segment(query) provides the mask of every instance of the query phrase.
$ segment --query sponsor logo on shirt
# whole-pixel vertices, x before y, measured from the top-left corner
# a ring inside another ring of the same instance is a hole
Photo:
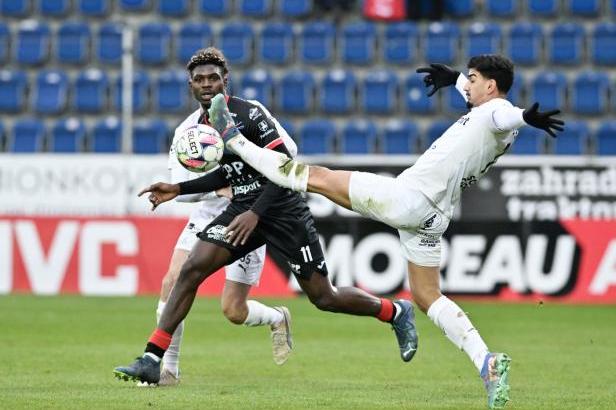
[[[264,120],[258,123],[258,127],[261,132],[266,132],[269,128],[267,121]]]
[[[469,116],[462,116],[461,118],[457,120],[457,123],[462,124],[460,125],[464,126],[469,122],[470,118]]]
[[[460,185],[460,188],[463,190],[470,186],[475,184],[477,182],[477,178],[474,176],[472,175],[466,178],[462,178]]]
[[[259,111],[257,107],[254,107],[249,110],[249,119],[254,121],[262,115],[260,111]]]
[[[251,183],[244,185],[234,186],[232,187],[234,196],[239,195],[243,195],[261,188],[261,185],[259,181],[255,181]]]

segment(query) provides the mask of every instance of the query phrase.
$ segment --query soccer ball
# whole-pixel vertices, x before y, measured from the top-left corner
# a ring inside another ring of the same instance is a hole
[[[181,165],[189,171],[202,173],[210,170],[218,165],[218,161],[222,158],[224,150],[224,143],[218,132],[213,128],[204,124],[199,124],[188,128],[183,132],[177,140],[175,147],[177,158]]]

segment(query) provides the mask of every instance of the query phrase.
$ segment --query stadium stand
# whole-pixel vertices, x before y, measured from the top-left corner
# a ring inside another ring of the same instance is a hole
[[[459,29],[457,24],[453,22],[436,22],[429,25],[425,34],[425,40],[424,57],[426,61],[449,64],[455,64],[458,58],[460,35]]]
[[[311,112],[314,104],[315,81],[311,73],[307,71],[299,70],[294,70],[286,73],[281,80],[278,89],[278,100],[277,105],[283,112],[297,114]]]
[[[419,141],[419,131],[416,124],[403,120],[391,120],[386,123],[382,132],[382,140],[381,144],[382,152],[388,154],[412,154],[417,152],[417,148]]]
[[[553,153],[560,155],[581,155],[586,154],[589,141],[589,131],[585,122],[573,121],[569,121],[563,132],[559,134],[558,138],[550,140],[551,144],[553,147]]]
[[[7,25],[0,22],[0,64],[5,64],[9,61],[10,43],[10,33]]]
[[[390,23],[385,29],[385,33],[382,46],[383,54],[383,58],[387,63],[402,64],[406,64],[416,60],[418,55],[419,33],[417,26],[413,23],[409,22]]]
[[[220,46],[227,60],[232,64],[245,66],[253,62],[254,46],[254,38],[255,34],[251,24],[245,22],[232,22],[227,24],[223,27],[219,37],[220,39]]]
[[[9,147],[8,151],[18,153],[31,153],[43,151],[45,134],[45,127],[43,123],[35,118],[28,117],[28,118],[19,119],[14,124],[12,134],[9,138],[8,143]]]
[[[501,53],[501,29],[497,24],[473,23],[467,28],[466,57],[469,58],[475,55]]]
[[[78,0],[78,7],[79,13],[87,17],[104,17],[110,14],[112,9],[112,0]]]
[[[613,46],[616,44],[616,23],[609,22],[611,23],[601,23],[596,26],[593,32],[592,47],[592,60],[595,64],[604,65],[611,65],[616,64],[616,47]]]
[[[119,65],[122,54],[122,28],[120,24],[116,23],[107,23],[99,27],[97,42],[97,57],[100,62],[106,64]]]
[[[32,11],[32,7],[31,0],[4,0],[0,2],[0,14],[9,17],[19,18],[23,18],[29,15]]]
[[[158,0],[158,11],[162,16],[171,17],[184,17],[188,15],[190,11],[190,0]]]
[[[263,18],[268,16],[272,13],[273,9],[273,0],[236,0],[238,12],[247,17],[259,18]]]
[[[361,22],[354,22],[343,26],[340,40],[341,46],[339,48],[341,55],[341,59],[343,63],[350,64],[366,65],[371,63],[374,59],[376,46],[376,30],[374,24]]]
[[[273,81],[271,75],[263,69],[255,69],[245,73],[241,81],[239,96],[246,99],[259,101],[267,107],[271,106],[273,98]]]
[[[134,112],[139,113],[146,112],[150,105],[149,97],[150,81],[148,74],[144,71],[136,71],[133,76],[132,89],[132,108]],[[118,76],[115,81],[115,85],[112,89],[114,108],[117,112],[121,111],[122,103],[122,77]]]
[[[284,17],[288,17],[297,18],[304,17],[310,14],[312,10],[313,4],[312,0],[280,0],[276,3],[278,7],[278,12]]]
[[[377,130],[375,124],[369,121],[361,119],[362,120],[353,120],[346,123],[341,132],[340,141],[341,152],[344,154],[367,154],[376,153]]]
[[[565,96],[567,84],[566,77],[561,73],[548,71],[537,74],[532,83],[530,101],[538,101],[543,110],[564,109],[566,108],[566,101]]]
[[[44,16],[51,17],[64,17],[68,15],[72,10],[72,5],[70,0],[38,0],[38,5],[40,13]]]
[[[487,11],[490,16],[497,17],[506,18],[515,16],[519,12],[519,7],[518,0],[486,0],[486,7]]]
[[[323,65],[331,63],[334,57],[334,46],[336,29],[332,23],[326,22],[308,22],[303,27],[300,39],[300,53],[302,61],[307,64],[318,64]]]
[[[133,125],[133,152],[140,154],[154,154],[166,151],[168,130],[165,122],[161,120],[141,120]]]
[[[560,64],[569,65],[578,64],[583,61],[583,49],[585,32],[583,26],[575,23],[564,23],[555,25],[550,35],[549,48],[548,46],[549,62],[555,64]]]
[[[185,65],[190,59],[196,50],[210,46],[213,41],[213,36],[212,31],[209,25],[205,23],[189,22],[181,26],[176,40],[176,57],[180,65]]]
[[[293,57],[294,39],[294,35],[292,25],[285,23],[271,23],[264,25],[261,33],[259,47],[259,57],[263,62],[280,65],[289,63]]]
[[[360,106],[362,111],[369,114],[373,113],[390,114],[397,111],[398,101],[398,80],[397,76],[393,71],[385,70],[376,70],[368,73],[364,78],[360,88]]]
[[[595,72],[587,71],[579,74],[575,80],[572,92],[572,111],[579,114],[597,115],[607,112],[609,101],[608,95],[609,91],[609,78],[604,72]]]
[[[113,153],[120,152],[121,144],[121,126],[120,122],[117,118],[112,116],[101,120],[96,123],[93,129],[90,145],[93,152],[100,153]]]
[[[338,69],[330,71],[326,74],[321,83],[320,92],[320,103],[319,105],[323,113],[338,114],[344,114],[349,113],[356,108],[356,79],[354,74],[347,70]]]
[[[51,34],[50,29],[47,23],[41,22],[34,20],[23,20],[19,26],[17,36],[17,42],[15,50],[16,54],[16,60],[18,64],[29,65],[41,65],[48,61],[51,47]]]
[[[189,98],[193,98],[188,95],[186,86],[187,80],[187,74],[183,71],[170,70],[160,73],[154,89],[154,97],[156,110],[160,113],[185,113],[189,106]]]
[[[425,87],[423,80],[423,75],[412,73],[407,78],[405,83],[404,98],[406,108],[408,112],[422,114],[436,112],[438,101],[440,95],[438,93],[432,97],[428,97],[426,94]]]
[[[148,23],[140,26],[138,33],[137,58],[142,64],[149,65],[162,65],[170,62],[171,52],[171,27],[165,23]]]
[[[602,155],[616,155],[616,121],[610,120],[601,124],[598,129],[597,134],[597,154]]]
[[[545,152],[544,143],[546,137],[544,135],[541,131],[531,127],[521,127],[518,134],[510,149],[510,153],[520,155],[533,155],[542,154]]]
[[[559,0],[528,0],[528,9],[531,15],[538,17],[544,17],[548,18],[555,17],[558,11],[558,4]]]
[[[300,132],[300,137],[298,147],[300,152],[306,155],[331,153],[335,151],[336,128],[335,124],[329,120],[317,118],[305,122]]]
[[[69,84],[67,75],[63,71],[55,70],[46,70],[40,72],[37,77],[34,101],[34,112],[42,114],[59,114],[63,112],[67,106],[69,89]]]
[[[57,38],[56,57],[60,63],[67,64],[83,65],[89,61],[89,57],[91,40],[91,34],[89,26],[84,22],[73,22],[69,21],[61,25],[58,30]]]
[[[50,134],[49,145],[49,152],[61,152],[65,153],[74,152],[82,152],[84,148],[86,136],[86,128],[83,122],[79,118],[73,117],[67,117],[69,118],[59,120],[55,123]]]
[[[542,60],[543,38],[543,30],[539,24],[527,22],[520,22],[511,26],[509,33],[507,53],[514,63],[524,65],[536,65]]]
[[[102,114],[108,109],[109,85],[109,79],[105,72],[98,69],[89,69],[79,74],[75,82],[75,86],[73,94],[73,101],[72,105],[77,112],[84,113],[97,113]]]
[[[0,70],[0,112],[7,113],[18,113],[24,110],[26,103],[27,76],[25,72],[21,71]]]

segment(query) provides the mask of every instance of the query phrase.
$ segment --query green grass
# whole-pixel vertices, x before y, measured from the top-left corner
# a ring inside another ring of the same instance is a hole
[[[484,409],[486,400],[482,384],[466,355],[455,348],[423,314],[419,313],[420,350],[411,363],[405,364],[399,359],[395,337],[388,327],[371,318],[360,318],[319,312],[304,298],[285,300],[293,315],[295,349],[289,361],[282,367],[275,366],[271,358],[268,329],[230,325],[221,315],[217,299],[198,299],[187,322],[181,365],[183,383],[177,388],[141,388],[113,379],[113,366],[130,363],[141,352],[154,324],[156,299],[152,298],[35,297],[18,295],[0,297],[0,344],[2,351],[0,370],[0,409],[35,408],[119,408],[322,409],[375,409],[379,408],[432,409]],[[463,302],[463,306],[492,349],[506,351],[512,358],[510,409],[597,409],[616,408],[616,306],[513,305]]]

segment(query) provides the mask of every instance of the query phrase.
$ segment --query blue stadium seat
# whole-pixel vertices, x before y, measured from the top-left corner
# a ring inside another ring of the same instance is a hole
[[[447,22],[442,23],[437,22],[429,24],[424,42],[424,52],[425,60],[431,63],[436,63],[455,64],[458,57],[460,38],[460,34],[458,26],[455,23]]]
[[[445,131],[454,123],[450,120],[434,120],[428,127],[426,132],[425,147],[427,150],[436,139],[440,138]]]
[[[97,50],[97,56],[100,62],[109,64],[120,65],[122,54],[122,26],[118,23],[107,23],[100,26],[98,33]]]
[[[76,111],[82,113],[102,113],[108,108],[109,81],[107,75],[102,71],[98,69],[90,69],[80,73],[76,79],[73,96],[73,106]]]
[[[9,53],[10,48],[11,40],[10,32],[8,26],[5,24],[0,22],[0,64],[6,64],[10,58]]]
[[[528,0],[528,9],[531,15],[537,17],[555,17],[559,10],[559,0]]]
[[[482,54],[500,54],[501,50],[501,31],[499,25],[491,23],[474,23],[468,27],[466,47],[466,54],[468,58]]]
[[[300,114],[307,114],[312,111],[314,104],[314,99],[315,81],[310,71],[294,70],[285,73],[281,80],[277,90],[278,106],[281,110],[287,113]]]
[[[57,70],[48,70],[39,72],[36,81],[36,87],[34,95],[34,109],[37,113],[44,114],[60,114],[65,110],[68,100],[69,86],[68,77],[63,71]]]
[[[295,18],[304,17],[308,15],[312,12],[313,2],[312,0],[280,0],[277,2],[278,6],[278,13],[285,17],[290,17]]]
[[[142,113],[149,109],[149,94],[150,82],[148,74],[144,71],[135,71],[132,84],[132,102],[133,112]],[[113,89],[113,100],[115,111],[122,111],[122,75],[119,75],[116,79]]]
[[[256,69],[245,72],[241,81],[241,88],[239,96],[245,99],[253,100],[257,100],[267,107],[270,107],[273,99],[273,81],[271,76],[265,69]]]
[[[71,12],[71,4],[70,0],[38,0],[39,6],[39,10],[42,15],[52,17],[63,17],[67,15]]]
[[[59,62],[69,64],[84,64],[89,61],[90,39],[90,29],[88,24],[84,22],[68,22],[61,25],[58,31],[56,54]]]
[[[293,56],[294,36],[292,25],[285,23],[269,23],[264,25],[261,34],[261,39],[259,43],[259,56],[262,61],[266,63],[279,64],[285,64],[289,63]]]
[[[183,113],[189,108],[189,97],[186,86],[187,82],[187,74],[183,71],[166,71],[159,74],[156,87],[154,89],[155,102],[157,111],[163,113]]]
[[[336,136],[336,128],[334,123],[326,119],[313,119],[304,123],[300,133],[298,152],[303,155],[326,154],[333,153]]]
[[[616,47],[613,46],[616,44],[616,23],[601,23],[596,25],[593,32],[592,49],[592,60],[595,64],[608,65],[616,65]]]
[[[360,91],[360,101],[361,109],[366,113],[391,113],[396,111],[398,107],[398,78],[394,72],[386,70],[373,70],[368,72],[363,81]]]
[[[445,106],[444,108],[448,111],[455,114],[460,114],[467,113],[469,109],[467,108],[466,103],[464,99],[455,87],[447,87],[445,91]]]
[[[199,0],[199,8],[202,14],[218,17],[223,17],[228,16],[231,10],[231,1],[227,0]]]
[[[333,24],[328,22],[307,22],[303,27],[300,39],[300,51],[302,62],[309,64],[317,64],[326,65],[332,63],[334,56],[334,42],[336,30]]]
[[[383,52],[383,58],[387,63],[402,64],[408,64],[416,60],[418,54],[419,32],[416,25],[410,22],[389,23],[385,28],[382,50]]]
[[[501,18],[513,17],[517,14],[518,10],[518,0],[486,0],[486,9],[489,15],[496,17],[503,17]]]
[[[352,120],[346,123],[341,132],[340,141],[341,152],[345,154],[368,154],[376,152],[377,131],[376,126],[372,122],[361,119],[359,120]]]
[[[53,125],[49,141],[49,152],[81,152],[84,148],[86,133],[85,127],[82,121],[76,117],[71,117],[59,120]]]
[[[179,62],[183,65],[187,63],[197,50],[208,47],[212,44],[213,38],[212,31],[209,25],[205,23],[189,22],[182,26],[176,38],[176,56]]]
[[[585,34],[583,26],[575,23],[562,23],[554,26],[550,36],[549,61],[555,64],[560,64],[573,65],[583,63],[583,56],[584,38]]]
[[[586,154],[589,140],[589,129],[585,122],[577,121],[567,121],[564,131],[558,133],[558,137],[554,139],[550,138],[553,146],[553,153],[560,155],[581,155]]]
[[[347,23],[342,29],[341,38],[341,47],[339,47],[340,55],[341,59],[344,63],[366,65],[372,63],[375,57],[376,43],[376,30],[373,23],[359,22]]]
[[[241,65],[247,65],[253,61],[254,32],[251,24],[239,22],[233,22],[225,25],[222,29],[220,34],[221,46],[223,52],[228,61],[232,64]]]
[[[112,9],[111,4],[111,0],[78,0],[78,12],[84,16],[93,17],[104,17],[109,15]]]
[[[557,109],[566,110],[565,100],[565,96],[567,85],[566,77],[561,73],[554,72],[550,71],[537,74],[532,83],[531,92],[531,97],[527,103],[531,104],[535,102],[539,102],[541,111]]]
[[[27,17],[32,11],[32,0],[0,0],[0,14],[4,16],[10,17],[23,18]]]
[[[0,70],[0,112],[5,113],[17,113],[24,110],[26,101],[27,79],[25,72],[19,71]]]
[[[509,33],[508,50],[508,54],[515,64],[530,65],[535,65],[540,62],[542,54],[542,42],[543,36],[541,26],[536,23],[521,22],[512,25]]]
[[[606,112],[609,104],[608,96],[609,90],[609,79],[608,75],[602,72],[590,72],[586,71],[579,74],[575,80],[572,95],[572,108],[575,113],[582,114],[602,114]]]
[[[245,16],[250,17],[265,17],[269,16],[272,12],[273,4],[273,0],[236,0],[238,4],[238,12]]]
[[[139,154],[155,154],[167,151],[167,139],[169,132],[166,122],[162,120],[154,120],[150,121],[146,120],[140,120],[133,125],[133,152]]]
[[[387,154],[412,154],[416,152],[419,138],[419,134],[417,126],[409,121],[391,120],[385,124],[382,135],[382,151]]]
[[[601,3],[600,0],[566,0],[568,10],[572,14],[576,16],[587,17],[595,17],[599,15]]]
[[[51,47],[51,36],[49,27],[46,23],[33,20],[25,20],[20,23],[17,34],[17,44],[15,48],[16,60],[17,63],[27,65],[39,65],[43,64],[48,60]]]
[[[519,128],[517,136],[509,151],[511,154],[520,155],[536,155],[544,153],[544,140],[543,131],[529,126]]]
[[[321,83],[320,106],[323,113],[341,114],[348,113],[355,109],[356,104],[355,100],[356,84],[355,76],[352,72],[339,69],[337,69],[327,72]]]
[[[507,99],[514,105],[520,107],[525,107],[525,99],[523,98],[524,90],[526,89],[525,84],[525,80],[522,74],[516,71],[514,78],[512,86],[507,95]]]
[[[119,0],[119,4],[121,11],[127,12],[131,12],[140,13],[146,12],[151,9],[152,4],[152,0]]]
[[[188,15],[190,11],[190,0],[158,0],[158,11],[162,16],[171,17],[184,17]]]
[[[93,152],[98,153],[116,153],[121,151],[121,123],[117,117],[111,116],[97,122],[94,127],[92,133],[90,147]]]
[[[602,155],[616,155],[616,121],[610,120],[602,123],[599,127],[596,134],[596,150],[597,154]]]
[[[438,104],[439,92],[431,97],[427,97],[427,92],[423,80],[424,74],[411,73],[407,78],[405,83],[404,98],[405,104],[407,111],[415,113],[430,113],[435,112],[436,106]]]
[[[12,135],[9,139],[8,144],[8,151],[22,153],[42,152],[45,136],[45,127],[43,122],[35,118],[24,118],[16,121],[13,125],[13,130]]]
[[[470,17],[474,13],[476,8],[473,0],[445,0],[445,11],[449,14],[455,17]]]
[[[139,28],[138,36],[137,57],[142,64],[151,65],[161,65],[169,62],[171,54],[171,42],[172,36],[170,26],[165,23],[146,23]]]
[[[4,152],[6,149],[6,141],[5,130],[4,126],[0,120],[0,152]]]

